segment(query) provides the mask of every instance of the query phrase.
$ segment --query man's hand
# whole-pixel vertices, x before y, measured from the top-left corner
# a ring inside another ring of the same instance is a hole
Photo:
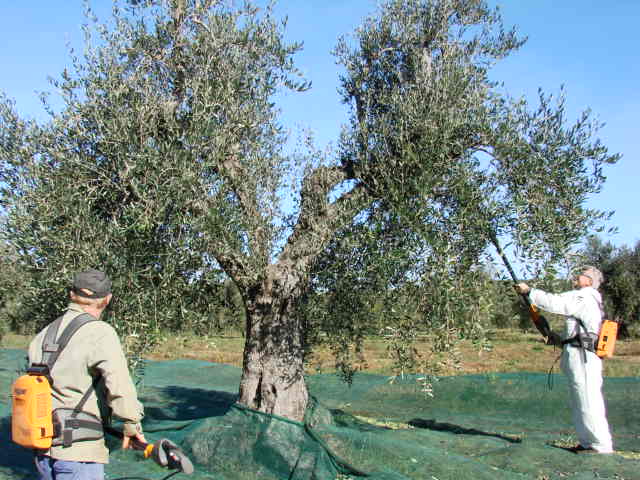
[[[131,436],[124,435],[123,438],[122,447],[123,449],[134,448],[133,444],[137,442],[138,443],[146,444],[147,443],[143,433],[136,433],[135,435]]]
[[[131,448],[135,448],[135,443],[141,443],[145,444],[147,443],[142,430],[140,423],[125,423],[123,430],[123,439],[122,448],[125,449]]]
[[[525,295],[529,293],[531,289],[526,283],[519,283],[514,285],[514,290],[515,288],[516,292],[522,295]]]

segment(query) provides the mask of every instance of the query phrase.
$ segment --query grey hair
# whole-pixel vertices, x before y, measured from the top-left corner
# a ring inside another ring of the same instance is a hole
[[[585,265],[581,270],[580,274],[586,276],[592,280],[592,285],[591,285],[594,289],[598,289],[604,281],[604,277],[601,271],[597,268],[589,265]]]

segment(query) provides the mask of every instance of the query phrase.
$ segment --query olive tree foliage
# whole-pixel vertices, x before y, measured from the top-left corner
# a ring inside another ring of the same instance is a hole
[[[42,125],[20,119],[9,100],[2,101],[2,199],[7,215],[3,231],[36,284],[27,315],[46,324],[64,305],[72,273],[87,266],[105,269],[113,276],[115,296],[110,319],[124,332],[142,340],[158,325],[172,329],[199,326],[200,319],[212,317],[223,298],[222,264],[242,282],[241,276],[258,276],[270,257],[277,235],[275,197],[288,167],[279,154],[282,136],[270,98],[283,84],[293,89],[305,89],[305,82],[298,82],[290,57],[297,47],[284,45],[277,22],[268,15],[257,17],[254,7],[236,10],[214,1],[139,2],[120,8],[116,3],[112,25],[103,25],[89,17],[90,25],[86,27],[87,51],[84,58],[73,57],[73,68],[51,83],[62,98],[63,108]],[[230,252],[242,257],[242,273]]]
[[[364,339],[372,334],[386,339],[387,350],[397,374],[420,369],[431,375],[437,374],[441,366],[439,356],[420,354],[415,344],[428,335],[433,353],[447,352],[450,356],[446,362],[462,366],[457,344],[460,339],[470,338],[478,342],[478,348],[487,347],[484,336],[486,324],[500,307],[493,291],[495,282],[481,264],[485,258],[477,251],[463,253],[464,245],[449,236],[446,229],[433,236],[428,245],[418,229],[411,228],[390,217],[383,209],[370,209],[365,216],[338,233],[314,266],[312,273],[312,288],[300,313],[307,319],[309,335],[307,341],[310,351],[318,344],[325,343],[331,348],[336,358],[336,366],[344,379],[350,382],[358,369],[367,367],[366,360],[362,354]]]
[[[309,153],[310,162],[298,166],[281,153],[285,138],[273,99],[281,89],[304,90],[310,86],[299,76],[292,59],[300,45],[283,42],[284,24],[249,4],[239,8],[214,0],[131,1],[126,10],[114,9],[114,25],[96,28],[101,40],[53,85],[61,92],[65,107],[42,126],[20,120],[7,101],[2,102],[2,170],[5,234],[35,278],[43,306],[54,293],[62,293],[72,271],[87,266],[100,266],[114,275],[119,296],[112,313],[113,322],[145,339],[149,322],[158,317],[181,324],[187,312],[208,312],[218,283],[230,278],[243,300],[246,333],[239,401],[250,407],[298,420],[303,418],[308,399],[303,360],[322,331],[331,339],[341,369],[351,378],[353,359],[367,326],[366,307],[382,308],[390,314],[380,327],[404,344],[420,324],[430,327],[442,349],[452,348],[451,337],[477,332],[486,306],[479,302],[483,282],[478,266],[491,234],[512,238],[515,247],[548,266],[604,215],[584,208],[584,199],[601,188],[603,165],[618,160],[594,136],[598,126],[586,112],[573,126],[566,123],[563,99],[541,94],[538,107],[510,97],[487,77],[490,67],[523,44],[514,31],[505,31],[499,14],[480,0],[389,0],[356,31],[353,40],[341,39],[334,53],[343,68],[341,96],[351,110],[335,158]],[[282,212],[280,197],[288,184],[297,185],[295,212]],[[408,354],[397,348],[400,364]]]
[[[359,310],[375,296],[375,282],[385,285],[376,295],[386,297],[381,327],[401,336],[406,349],[397,349],[397,360],[412,365],[417,362],[411,346],[417,331],[435,332],[434,350],[451,350],[457,338],[468,336],[482,341],[483,319],[495,311],[496,302],[486,294],[491,290],[491,278],[481,273],[493,237],[509,243],[512,253],[528,266],[528,277],[553,276],[554,267],[564,260],[565,253],[588,231],[599,226],[610,214],[584,208],[586,197],[599,191],[604,179],[602,168],[618,161],[595,136],[600,125],[587,110],[571,125],[566,118],[563,90],[557,97],[540,92],[537,106],[508,96],[502,85],[489,81],[488,74],[492,66],[525,43],[513,30],[505,30],[499,13],[480,1],[389,1],[357,30],[354,40],[342,39],[334,52],[345,69],[342,79],[342,100],[351,107],[351,115],[341,139],[340,165],[372,201],[363,221],[349,225],[335,240],[314,274],[322,287],[324,302],[336,302]],[[341,308],[329,308],[322,317],[329,336],[340,340],[342,356],[356,356],[360,346],[348,342],[371,327],[371,318],[348,314]],[[398,308],[401,299],[414,298],[406,311]],[[351,291],[351,277],[362,290]]]

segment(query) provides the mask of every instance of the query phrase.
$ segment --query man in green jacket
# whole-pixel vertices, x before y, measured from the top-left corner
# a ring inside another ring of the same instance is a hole
[[[143,417],[143,409],[137,397],[120,341],[113,327],[99,319],[112,298],[111,282],[105,273],[95,270],[88,270],[76,274],[70,294],[70,303],[62,318],[57,339],[71,321],[79,315],[88,314],[97,319],[81,326],[71,338],[60,354],[51,371],[54,418],[72,410],[77,406],[86,392],[90,392],[78,418],[90,421],[95,418],[97,425],[102,422],[97,392],[105,392],[102,400],[124,423],[123,448],[128,448],[132,438],[146,443],[140,423]],[[108,463],[108,451],[98,425],[98,431],[90,429],[75,431],[72,444],[55,437],[51,449],[37,451],[35,460],[40,480],[104,480],[104,464]],[[44,339],[48,328],[44,328],[31,342],[29,348],[29,364],[42,363]],[[103,384],[104,388],[97,388],[99,383]]]

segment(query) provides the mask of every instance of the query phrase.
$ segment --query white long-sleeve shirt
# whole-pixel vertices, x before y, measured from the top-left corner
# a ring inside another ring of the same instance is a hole
[[[602,298],[599,292],[591,287],[585,287],[578,290],[569,291],[559,294],[551,294],[538,289],[531,289],[529,295],[532,303],[544,310],[549,312],[566,316],[565,327],[563,338],[569,338],[575,336],[579,331],[579,324],[578,319],[581,320],[589,333],[598,334],[602,323]]]

